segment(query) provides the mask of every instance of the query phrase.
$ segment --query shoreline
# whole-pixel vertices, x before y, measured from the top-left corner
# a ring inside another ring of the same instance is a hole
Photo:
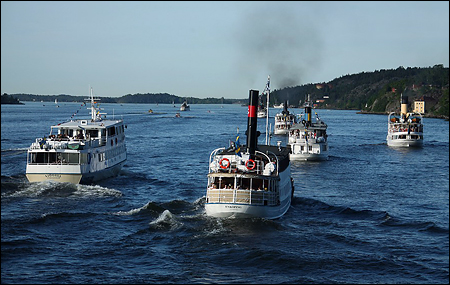
[[[449,117],[444,115],[425,114],[424,114],[421,115],[425,118],[432,118],[443,119],[447,121],[449,121]],[[375,112],[361,111],[357,111],[356,114],[365,114],[382,115],[389,115],[390,112]]]

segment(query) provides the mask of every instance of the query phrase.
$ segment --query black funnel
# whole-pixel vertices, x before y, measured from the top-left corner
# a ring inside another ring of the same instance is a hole
[[[288,108],[287,101],[285,101],[284,104],[282,113],[288,115],[289,113]]]
[[[258,136],[257,129],[257,111],[259,91],[257,90],[250,90],[249,93],[248,117],[248,122],[246,134],[247,136],[247,151],[252,157],[255,153],[255,151],[257,147]]]
[[[305,112],[306,120],[306,124],[307,126],[311,125],[311,108],[312,110],[311,106],[307,105],[306,107],[305,105]]]

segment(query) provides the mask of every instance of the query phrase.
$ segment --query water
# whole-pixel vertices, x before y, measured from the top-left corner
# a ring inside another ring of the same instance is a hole
[[[291,208],[282,218],[275,220],[252,219],[247,220],[207,218],[204,210],[209,154],[216,148],[225,146],[236,138],[237,127],[244,143],[248,108],[235,105],[192,105],[191,111],[181,112],[182,118],[174,118],[180,106],[148,104],[102,104],[109,117],[123,117],[126,124],[128,160],[118,177],[91,185],[77,185],[61,183],[28,183],[25,176],[26,150],[36,137],[47,136],[51,125],[69,119],[76,111],[87,112],[79,103],[60,103],[59,109],[52,103],[28,102],[24,105],[1,105],[1,213],[2,220],[1,283],[318,283],[449,283],[449,122],[438,119],[424,118],[424,145],[422,149],[394,149],[386,146],[387,116],[358,114],[354,111],[316,110],[328,125],[330,160],[323,162],[297,162],[292,164],[292,175],[295,181],[295,193]],[[265,139],[265,119],[259,119],[260,143]],[[273,125],[276,109],[271,109],[269,122]],[[281,140],[285,144],[285,137],[275,136],[271,141]],[[291,109],[293,113],[299,114],[303,109]]]

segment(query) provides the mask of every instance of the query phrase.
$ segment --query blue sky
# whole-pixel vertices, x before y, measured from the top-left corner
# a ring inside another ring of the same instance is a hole
[[[76,95],[88,95],[90,85],[98,96],[116,97],[138,93],[168,93],[183,97],[247,98],[249,89],[263,90],[268,75],[271,75],[271,90],[310,83],[327,82],[344,75],[400,67],[428,67],[437,64],[449,65],[449,1],[326,2],[318,1],[281,2],[229,1],[171,2],[143,1],[81,2],[75,1],[45,2],[1,1],[1,94],[27,93],[45,95],[63,94]]]

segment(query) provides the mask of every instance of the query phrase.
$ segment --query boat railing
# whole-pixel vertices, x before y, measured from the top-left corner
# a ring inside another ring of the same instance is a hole
[[[277,205],[279,196],[277,192],[273,192],[264,190],[258,190],[236,189],[220,189],[208,188],[206,198],[206,203],[225,203],[238,204],[261,205]]]
[[[260,175],[278,175],[278,170],[279,164],[278,157],[274,153],[270,152],[266,153],[256,150],[254,159],[242,160],[240,158],[236,160],[236,156],[232,156],[226,155],[221,156],[220,152],[226,149],[224,148],[218,148],[213,151],[210,156],[209,163],[209,173],[216,173],[220,172],[225,173],[252,173]],[[220,164],[223,159],[229,160],[229,164],[225,167],[220,167]],[[213,161],[215,160],[218,166],[212,169]],[[273,164],[274,167],[271,169],[273,167],[268,164]],[[266,169],[267,165],[270,169]]]

